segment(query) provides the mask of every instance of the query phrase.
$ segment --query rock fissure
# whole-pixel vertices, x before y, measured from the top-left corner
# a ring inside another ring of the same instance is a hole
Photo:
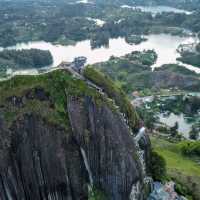
[[[83,148],[80,147],[81,154],[84,161],[84,164],[86,169],[88,173],[90,183],[91,187],[93,187],[93,183],[94,183],[92,174],[88,161],[86,154]]]

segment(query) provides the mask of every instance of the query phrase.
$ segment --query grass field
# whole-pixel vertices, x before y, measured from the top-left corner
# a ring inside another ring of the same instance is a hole
[[[171,178],[175,180],[183,185],[188,189],[189,193],[193,196],[195,200],[200,200],[200,165],[191,158],[182,155],[179,146],[175,143],[171,143],[163,139],[155,137],[151,138],[152,145],[154,149],[157,153],[165,158],[167,165],[167,175]]]

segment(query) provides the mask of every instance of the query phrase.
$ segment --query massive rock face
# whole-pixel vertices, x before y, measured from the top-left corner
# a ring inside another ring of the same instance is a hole
[[[60,200],[64,199],[69,200],[75,200],[88,199],[90,195],[89,185],[105,195],[106,199],[117,200],[121,200],[130,199],[130,193],[134,191],[132,186],[137,185],[137,194],[132,196],[137,200],[143,200],[145,195],[143,191],[144,188],[141,164],[138,158],[136,148],[132,137],[128,128],[121,115],[106,104],[99,104],[93,100],[90,96],[81,97],[73,96],[69,96],[65,108],[68,118],[66,121],[69,125],[67,129],[60,125],[51,123],[42,116],[41,113],[33,111],[21,114],[7,127],[6,120],[2,113],[1,109],[5,108],[0,101],[0,199],[5,200],[37,200]],[[16,106],[19,112],[30,99],[26,96],[22,98],[20,105],[12,103],[13,110]],[[36,98],[37,96],[31,95],[33,100],[35,98],[39,101],[49,101],[49,97],[45,98]],[[40,96],[44,96],[42,90],[40,90]],[[142,146],[149,146],[145,142]],[[52,108],[52,100],[50,104]]]
[[[83,103],[81,103],[75,99],[71,98],[69,101],[68,108],[73,131],[73,135],[79,146],[83,148],[87,152],[89,165],[90,165],[95,186],[102,189],[113,199],[129,199],[129,195],[133,184],[139,181],[142,183],[141,167],[137,157],[135,146],[132,138],[127,127],[119,115],[115,114],[109,109],[106,107],[97,108],[92,102],[90,98],[85,99]]]
[[[1,149],[1,155],[5,156],[1,158],[0,185],[0,193],[1,199],[66,199],[70,199],[72,196],[70,187],[73,187],[73,192],[77,200],[78,198],[84,196],[84,183],[86,183],[84,180],[84,168],[81,163],[79,156],[79,149],[72,142],[68,141],[66,133],[58,127],[51,126],[37,116],[31,115],[26,115],[14,123],[11,130],[6,134],[9,134],[7,141],[3,138],[4,131],[0,130],[1,136],[1,142],[8,142],[2,151]],[[74,162],[71,161],[73,157]],[[69,172],[73,171],[73,173]]]

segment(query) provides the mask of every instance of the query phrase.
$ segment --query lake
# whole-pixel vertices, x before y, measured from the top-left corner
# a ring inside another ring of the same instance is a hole
[[[192,129],[193,124],[194,125],[197,125],[200,121],[200,111],[197,110],[196,114],[192,114],[192,115],[188,113],[187,114],[182,112],[183,113],[178,114],[168,111],[170,110],[165,110],[166,112],[164,113],[162,112],[157,115],[160,122],[170,127],[173,127],[177,121],[179,126],[178,129],[179,133],[183,133],[182,134],[185,138],[189,138],[189,134]],[[192,92],[184,95],[192,97],[199,97],[200,99],[200,93],[198,92]],[[174,101],[177,101],[177,97],[179,96],[170,96],[168,97],[162,98],[162,105],[164,99],[170,99]],[[179,101],[178,105],[179,104],[184,103],[181,101]],[[189,104],[188,105],[189,107]]]
[[[32,48],[44,50],[48,50],[51,52],[54,61],[52,66],[49,67],[54,67],[58,65],[63,61],[67,61],[71,62],[74,58],[79,56],[83,56],[87,57],[87,64],[92,64],[100,62],[106,61],[112,56],[122,56],[129,53],[133,51],[141,51],[149,49],[154,49],[158,55],[157,62],[151,68],[159,67],[164,64],[177,63],[176,58],[179,57],[179,53],[176,50],[180,44],[185,44],[190,43],[195,41],[195,37],[186,37],[174,36],[167,34],[159,34],[157,35],[153,34],[151,35],[145,36],[148,40],[138,45],[131,45],[126,42],[124,38],[110,39],[109,42],[109,47],[103,47],[96,49],[92,49],[90,45],[90,41],[88,40],[82,41],[77,43],[74,46],[70,45],[69,46],[57,45],[50,43],[42,41],[16,44],[18,45],[6,48],[7,49],[14,49],[18,50],[23,49],[30,49]],[[185,64],[181,64],[189,69],[200,73],[200,68],[195,67]],[[4,50],[0,47],[0,51]]]
[[[120,7],[125,8],[129,8],[135,10],[139,9],[140,10],[144,12],[149,12],[153,14],[153,15],[164,12],[169,12],[180,13],[184,13],[188,15],[193,13],[192,12],[184,10],[171,7],[167,6],[135,6],[123,5]]]
[[[189,123],[185,117],[184,119],[184,114],[177,115],[173,113],[170,113],[170,114],[166,116],[167,115],[161,114],[159,116],[159,121],[164,124],[165,124],[170,127],[173,127],[177,121],[179,125],[178,130],[181,134],[182,133],[185,138],[189,138],[189,133],[191,130],[193,123]]]

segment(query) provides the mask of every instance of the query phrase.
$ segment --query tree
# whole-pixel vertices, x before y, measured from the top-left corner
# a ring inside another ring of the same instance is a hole
[[[50,52],[50,51],[41,50],[37,49],[31,49],[29,50],[5,50],[1,52],[0,53],[0,66],[8,66],[7,68],[17,69],[24,68],[26,69],[31,68],[39,68],[47,66],[53,63],[53,58]]]
[[[198,129],[194,126],[192,126],[192,129],[189,134],[189,138],[193,140],[197,140],[199,137],[199,133]]]
[[[154,151],[152,151],[151,154],[151,170],[152,176],[154,180],[161,181],[165,179],[166,175],[166,163],[165,159],[156,152]]]
[[[179,126],[178,121],[177,123],[176,121],[174,126],[170,128],[171,135],[172,137],[176,137],[178,133],[178,130]]]
[[[152,130],[154,128],[154,124],[156,121],[156,120],[153,114],[152,113],[147,115],[146,115],[144,120],[146,127]]]
[[[196,47],[196,49],[200,54],[200,43],[198,43]]]

